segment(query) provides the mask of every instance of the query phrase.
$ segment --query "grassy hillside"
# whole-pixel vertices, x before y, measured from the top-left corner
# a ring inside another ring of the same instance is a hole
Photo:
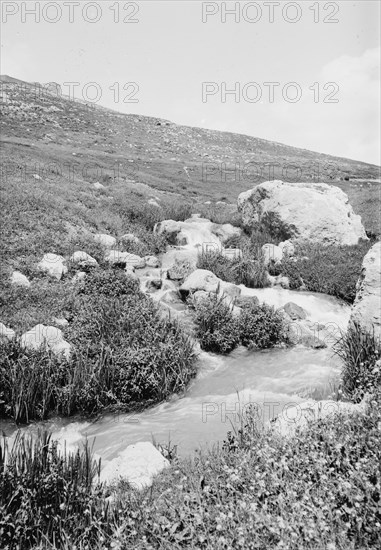
[[[296,182],[321,181],[338,185],[346,192],[356,212],[362,216],[368,232],[380,234],[380,170],[378,166],[317,153],[249,136],[182,126],[159,119],[135,115],[129,115],[76,101],[45,91],[36,84],[28,84],[9,77],[2,77],[2,100],[0,107],[2,118],[2,178],[13,190],[32,186],[45,194],[47,185],[57,199],[66,200],[70,197],[69,215],[75,218],[79,208],[91,209],[93,203],[102,203],[103,216],[109,220],[113,204],[128,196],[130,201],[160,196],[164,193],[199,202],[223,200],[234,204],[239,193],[263,181],[278,179]],[[90,184],[98,181],[108,188],[101,193],[96,193]],[[33,174],[40,176],[41,180],[34,179]]]

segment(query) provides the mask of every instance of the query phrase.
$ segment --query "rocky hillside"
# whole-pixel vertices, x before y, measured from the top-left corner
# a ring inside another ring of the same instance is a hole
[[[56,185],[65,186],[68,179],[84,183],[99,182],[110,187],[121,185],[152,197],[158,192],[173,193],[203,202],[220,200],[235,203],[238,194],[261,182],[273,179],[296,182],[325,182],[337,185],[347,193],[354,210],[362,216],[368,232],[380,234],[379,206],[380,202],[380,167],[357,161],[335,157],[249,136],[182,126],[161,119],[121,113],[68,98],[60,94],[58,85],[53,83],[47,88],[35,83],[26,83],[4,75],[1,79],[0,107],[2,118],[2,136],[1,141],[3,152],[2,175],[9,182],[15,179],[29,181],[36,175],[46,179],[54,179]]]

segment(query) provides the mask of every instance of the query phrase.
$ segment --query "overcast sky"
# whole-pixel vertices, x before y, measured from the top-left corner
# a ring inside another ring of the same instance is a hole
[[[326,153],[380,164],[380,1],[358,1],[316,2],[305,0],[297,2],[256,2],[146,1],[135,3],[120,1],[7,2],[2,0],[2,73],[27,81],[79,82],[75,95],[88,92],[88,99],[95,98],[97,87],[85,85],[95,81],[103,94],[98,103],[120,111],[160,117],[182,124],[241,133]],[[230,10],[236,6],[236,13],[224,15],[223,4]],[[34,7],[40,14],[40,22],[35,14],[26,12]],[[224,94],[224,90],[234,90],[236,94]],[[126,83],[136,83],[124,90]],[[63,91],[70,92],[67,84]]]

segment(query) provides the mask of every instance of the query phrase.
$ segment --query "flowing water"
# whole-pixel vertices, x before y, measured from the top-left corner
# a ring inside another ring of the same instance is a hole
[[[95,452],[105,461],[112,459],[129,445],[141,441],[152,441],[153,436],[157,442],[177,444],[179,455],[187,455],[196,448],[208,446],[223,440],[232,423],[239,422],[238,413],[243,413],[248,402],[257,404],[259,419],[264,422],[282,412],[286,406],[301,402],[311,394],[323,399],[329,395],[331,382],[338,376],[340,365],[338,358],[334,356],[330,346],[324,349],[313,349],[297,346],[293,348],[251,352],[243,348],[239,348],[227,356],[222,356],[200,352],[198,374],[184,396],[156,406],[138,414],[110,414],[93,422],[60,420],[33,424],[24,430],[34,432],[42,424],[53,431],[53,437],[66,442],[70,449],[86,438],[94,444]],[[247,289],[242,286],[242,293],[256,295],[259,299],[277,307],[291,301],[305,308],[311,320],[317,323],[331,323],[333,327],[345,329],[348,321],[350,308],[331,297],[315,293],[290,291],[278,288],[268,289]],[[0,424],[9,436],[16,428],[9,423]]]

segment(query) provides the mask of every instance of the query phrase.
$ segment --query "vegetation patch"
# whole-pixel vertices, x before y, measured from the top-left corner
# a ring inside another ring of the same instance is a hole
[[[303,282],[307,290],[332,295],[352,304],[356,295],[356,285],[360,275],[362,263],[364,257],[374,242],[370,241],[365,241],[353,246],[320,246],[315,244],[307,243],[298,246],[295,257],[283,259],[280,269],[282,274],[289,277],[291,289],[299,288]]]
[[[138,283],[118,270],[95,270],[87,276],[85,283],[73,300],[71,311],[74,320],[65,332],[65,338],[74,345],[74,351],[69,360],[58,358],[48,351],[23,349],[18,342],[0,342],[0,414],[14,419],[18,422],[47,418],[50,413],[68,416],[78,413],[91,415],[108,408],[128,411],[162,401],[174,392],[181,393],[196,372],[196,356],[191,341],[176,323],[162,317],[158,306],[138,290]]]
[[[233,312],[234,301],[229,305],[224,297],[213,294],[209,297],[200,299],[194,302],[196,313],[195,319],[196,333],[202,349],[218,353],[230,353],[239,343],[251,349],[261,349],[270,348],[280,344],[286,344],[288,340],[283,320],[280,314],[271,307],[265,304],[258,304],[254,302],[243,306],[241,312],[236,315]]]

